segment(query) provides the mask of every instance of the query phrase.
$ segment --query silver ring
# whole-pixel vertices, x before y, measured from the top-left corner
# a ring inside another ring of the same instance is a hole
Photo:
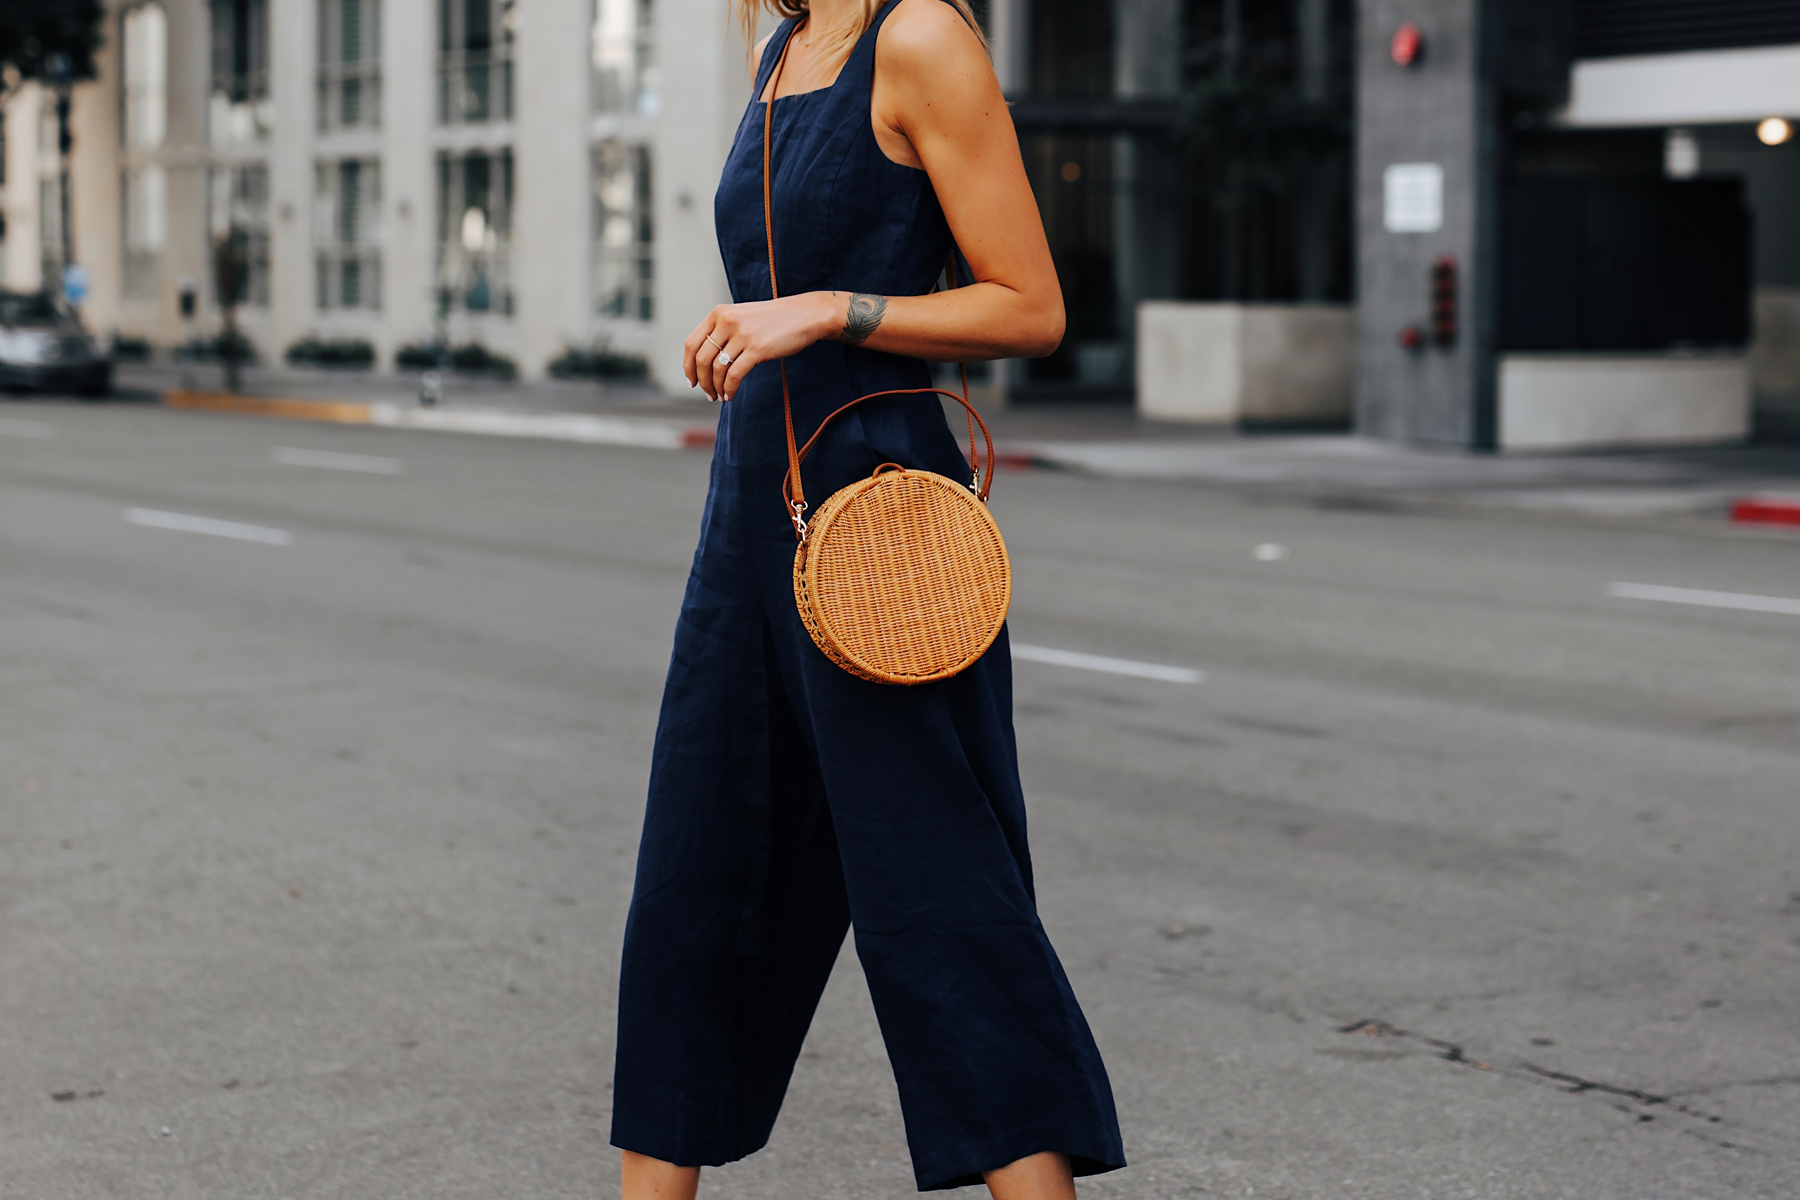
[[[715,360],[716,365],[723,367],[729,367],[733,360],[731,355],[722,349]]]

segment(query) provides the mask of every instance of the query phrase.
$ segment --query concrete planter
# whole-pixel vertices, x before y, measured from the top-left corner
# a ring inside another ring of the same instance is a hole
[[[1499,367],[1499,443],[1501,450],[1559,450],[1635,446],[1720,444],[1742,441],[1750,434],[1751,372],[1742,353],[1656,354],[1513,353],[1501,356]]]
[[[1347,421],[1351,413],[1354,366],[1354,315],[1349,305],[1158,302],[1141,303],[1137,311],[1137,409],[1146,418],[1232,425],[1240,422],[1313,424]]]
[[[1758,288],[1755,297],[1755,337],[1749,351],[1755,397],[1757,431],[1787,436],[1800,435],[1800,287],[1764,287]]]

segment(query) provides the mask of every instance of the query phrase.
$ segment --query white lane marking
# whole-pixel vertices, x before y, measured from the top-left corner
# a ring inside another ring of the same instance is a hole
[[[146,527],[216,536],[271,545],[286,546],[292,543],[292,536],[285,530],[186,514],[138,508],[130,508],[125,511],[125,519],[132,524]]]
[[[7,417],[0,417],[0,436],[41,440],[49,439],[55,437],[55,427],[47,422]]]
[[[1204,679],[1204,673],[1195,669],[1095,655],[1027,644],[1012,643],[1012,655],[1016,659],[1085,670],[1184,684],[1198,683]]]
[[[1286,560],[1290,557],[1291,551],[1286,545],[1275,543],[1259,543],[1252,549],[1253,557],[1259,562],[1273,562]]]
[[[286,465],[388,475],[397,475],[401,469],[400,460],[388,457],[328,451],[282,446],[273,449],[274,462]]]
[[[1616,598],[1644,600],[1800,616],[1800,599],[1613,581],[1606,586],[1606,594]]]

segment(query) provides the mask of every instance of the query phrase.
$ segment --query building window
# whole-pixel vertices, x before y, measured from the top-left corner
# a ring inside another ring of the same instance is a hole
[[[347,159],[318,163],[315,174],[314,241],[316,252],[316,306],[321,310],[379,310],[381,306],[380,245],[380,163],[375,160]]]
[[[41,284],[46,289],[58,289],[63,270],[62,199],[63,195],[60,175],[40,176],[38,214]]]
[[[1031,92],[1037,96],[1107,98],[1114,92],[1115,36],[1113,6],[1085,0],[1032,0],[1030,11],[1029,79]]]
[[[440,303],[445,310],[511,315],[514,307],[509,274],[510,218],[513,190],[513,161],[510,149],[495,152],[445,153],[438,156],[439,190],[437,275]]]
[[[659,71],[655,63],[651,0],[595,0],[591,39],[593,110],[599,114],[633,114],[653,118],[659,106]]]
[[[123,177],[124,263],[123,293],[129,299],[153,299],[159,294],[160,268],[167,232],[166,177],[163,167],[153,163],[126,170]]]
[[[517,12],[516,0],[440,0],[440,59],[439,117],[442,124],[473,124],[511,120],[513,86],[512,59]]]
[[[353,128],[377,128],[380,124],[380,0],[319,0],[319,34],[318,118],[320,131]]]
[[[269,93],[267,0],[211,0],[212,74],[209,102],[209,131],[214,145],[246,144],[266,139],[273,125],[273,110]]]
[[[209,228],[215,248],[229,235],[234,226],[243,229],[247,239],[248,271],[243,303],[254,306],[267,306],[269,299],[270,243],[268,168],[260,163],[215,165],[209,175]]]
[[[148,152],[158,150],[165,142],[167,110],[167,22],[162,6],[153,3],[140,5],[126,11],[122,20],[122,96],[124,115],[122,135],[127,152]]]
[[[653,317],[653,236],[650,155],[646,146],[611,141],[598,144],[593,151],[592,273],[596,314],[607,317],[648,321]]]

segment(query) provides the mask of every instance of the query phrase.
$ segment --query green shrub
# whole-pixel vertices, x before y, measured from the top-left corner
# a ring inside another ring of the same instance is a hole
[[[289,364],[356,369],[369,369],[376,363],[375,348],[368,341],[359,339],[345,339],[323,340],[308,336],[292,344],[284,354]]]
[[[414,343],[400,346],[395,353],[395,369],[412,370],[430,370],[438,368],[442,347],[436,343]]]
[[[437,343],[416,343],[403,346],[396,351],[396,367],[400,369],[435,370],[447,359],[449,369],[466,374],[478,374],[507,379],[517,378],[517,364],[508,357],[491,351],[477,342],[450,347],[447,351]]]
[[[152,348],[147,339],[131,335],[115,334],[111,347],[111,356],[115,361],[134,362],[148,361],[152,355]]]
[[[517,378],[517,368],[513,359],[490,351],[479,343],[468,343],[451,349],[450,355],[450,366],[458,372],[491,374],[508,379]]]
[[[254,344],[240,331],[229,337],[222,330],[218,335],[186,344],[176,351],[176,359],[190,361],[224,361],[227,350],[235,340],[237,362],[243,364],[255,364],[258,360],[258,354]]]
[[[618,380],[636,380],[645,378],[648,373],[647,361],[641,356],[615,353],[603,348],[587,349],[570,347],[547,367],[550,374],[557,378],[588,378]]]

